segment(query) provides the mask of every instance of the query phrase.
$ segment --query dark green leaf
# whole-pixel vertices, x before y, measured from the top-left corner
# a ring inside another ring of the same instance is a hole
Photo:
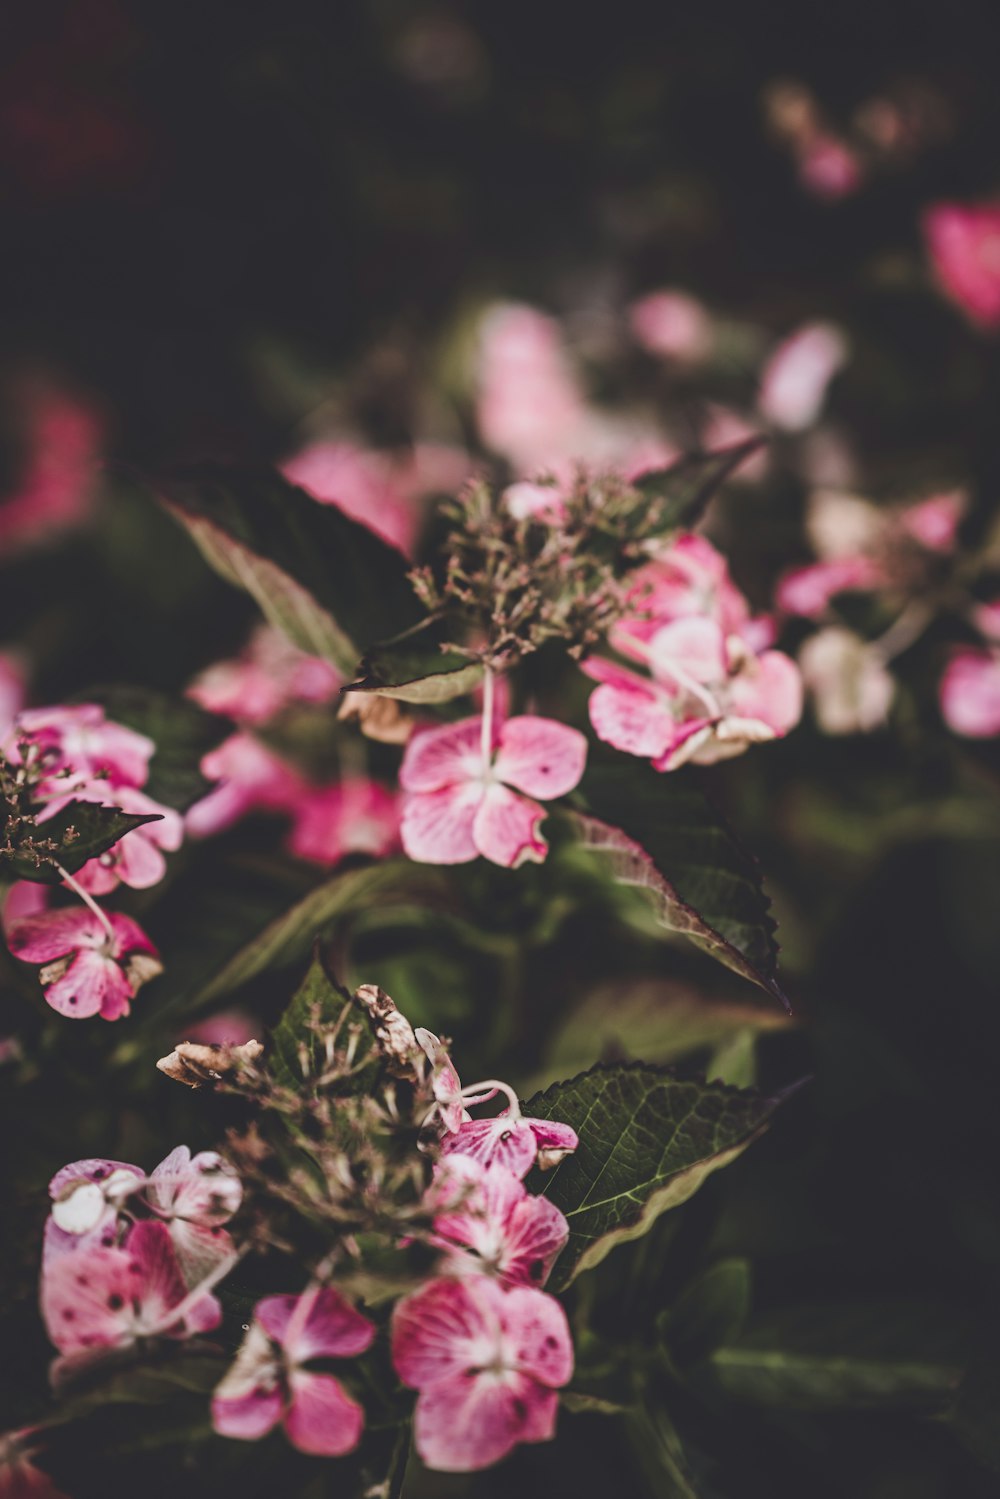
[[[717,1261],[691,1281],[657,1322],[672,1365],[677,1369],[685,1369],[704,1360],[717,1348],[737,1338],[750,1309],[751,1288],[750,1267],[746,1260],[734,1257]]]
[[[183,812],[210,789],[211,783],[202,776],[199,768],[202,757],[218,745],[232,728],[225,720],[204,711],[188,700],[143,687],[115,685],[95,688],[79,695],[78,701],[100,703],[108,717],[149,737],[157,746],[150,762],[149,778],[142,790],[154,800]]]
[[[583,844],[608,859],[615,879],[650,892],[658,919],[664,927],[688,936],[696,945],[788,1005],[776,979],[777,956],[776,929],[757,866],[695,783],[682,773],[660,774],[646,764],[591,764],[580,787],[588,813],[568,813]]]
[[[788,1405],[804,1408],[857,1407],[880,1405],[934,1409],[946,1405],[954,1396],[962,1376],[967,1331],[955,1310],[924,1301],[788,1307],[753,1320],[738,1341],[716,1350],[709,1363],[714,1381],[732,1398],[767,1405]]]
[[[37,856],[23,849],[10,854],[0,850],[0,859],[5,869],[20,879],[57,885],[63,878],[56,865],[72,875],[89,860],[105,852],[133,829],[160,819],[159,814],[134,814],[88,802],[73,802],[46,822],[30,830],[36,843],[54,842],[55,848]]]
[[[249,592],[271,623],[285,632],[300,648],[333,661],[346,674],[352,673],[363,648],[370,642],[394,636],[418,622],[422,612],[407,578],[407,563],[402,554],[333,505],[322,504],[272,471],[231,470],[211,464],[183,472],[167,489],[165,504],[192,536],[208,562],[227,580]]]
[[[314,1075],[321,1064],[321,1050],[316,1034],[317,1027],[333,1027],[341,1020],[345,1011],[355,1007],[351,995],[332,980],[317,953],[313,957],[309,970],[272,1033],[269,1069],[276,1082],[285,1087],[295,1088],[306,1078]]]
[[[702,1499],[704,1491],[697,1487],[679,1434],[663,1407],[651,1404],[631,1410],[626,1418],[626,1430],[636,1459],[647,1481],[649,1493],[659,1499]]]
[[[666,469],[651,471],[634,480],[634,487],[650,498],[651,503],[644,531],[647,536],[674,529],[689,529],[698,522],[709,502],[721,486],[743,462],[761,449],[767,441],[763,436],[755,436],[738,444],[711,452],[688,454]]]
[[[665,1070],[641,1064],[598,1066],[529,1100],[524,1107],[526,1115],[559,1120],[573,1126],[580,1138],[579,1148],[544,1179],[543,1193],[567,1216],[570,1232],[569,1242],[556,1264],[551,1288],[560,1290],[583,1271],[601,1262],[615,1245],[644,1235],[661,1213],[687,1200],[710,1173],[732,1162],[764,1128],[782,1099],[675,1076]]]
[[[359,680],[350,684],[346,691],[372,693],[410,703],[427,704],[443,703],[471,692],[482,679],[482,665],[455,651],[442,651],[440,646],[443,636],[441,627],[421,625],[397,639],[383,642],[368,652],[361,663]]]

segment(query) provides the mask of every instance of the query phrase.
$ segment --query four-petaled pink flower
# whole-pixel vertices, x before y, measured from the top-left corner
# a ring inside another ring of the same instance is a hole
[[[480,854],[503,867],[515,867],[527,860],[542,861],[548,848],[538,829],[546,813],[533,798],[549,799],[566,794],[578,784],[586,761],[586,739],[577,730],[545,718],[523,715],[499,724],[493,719],[493,731],[484,753],[481,717],[419,731],[408,743],[399,778],[405,795],[401,831],[404,851],[413,859],[428,863],[451,864],[468,862]]]
[[[719,625],[707,618],[690,617],[661,626],[644,648],[651,674],[647,679],[608,660],[593,658],[584,664],[585,672],[600,683],[589,701],[590,718],[598,737],[625,752],[650,759],[658,771],[670,771],[689,761],[706,765],[741,753],[751,744],[783,736],[798,722],[802,708],[802,684],[797,665],[783,653],[769,649],[756,656],[738,634],[726,637]]]
[[[938,203],[924,213],[923,226],[928,249],[937,281],[946,295],[959,306],[973,324],[990,331],[1000,328],[1000,204]]]
[[[66,779],[51,781],[53,789],[58,791],[73,784],[73,779],[84,780],[104,775],[112,786],[142,786],[148,777],[149,761],[155,750],[155,743],[147,737],[125,726],[106,719],[103,707],[95,703],[72,706],[58,706],[25,710],[15,720],[14,735],[27,738],[38,748],[43,766],[50,778],[61,770],[71,773]],[[12,757],[10,749],[5,750],[9,758],[17,758],[15,747]]]
[[[334,865],[353,852],[381,858],[396,849],[399,842],[399,809],[397,793],[368,777],[354,776],[332,785],[306,789],[294,807],[294,821],[287,845],[297,857],[328,866]]]
[[[223,1227],[240,1207],[243,1189],[240,1178],[229,1164],[214,1151],[201,1152],[192,1158],[189,1147],[182,1145],[175,1148],[152,1172],[147,1185],[146,1200],[156,1214],[167,1221],[176,1254],[186,1282],[193,1286],[233,1252],[233,1240]]]
[[[120,1247],[90,1246],[76,1253],[60,1255],[46,1264],[42,1275],[41,1307],[50,1340],[62,1354],[71,1356],[130,1345],[144,1338],[156,1336],[180,1338],[213,1330],[221,1321],[221,1307],[212,1294],[190,1297],[176,1257],[168,1229],[161,1223],[145,1221],[134,1224]]]
[[[212,1425],[220,1435],[243,1440],[259,1440],[281,1422],[289,1441],[302,1452],[322,1456],[340,1456],[356,1448],[365,1421],[362,1407],[347,1394],[337,1378],[305,1367],[313,1359],[361,1355],[372,1344],[375,1327],[331,1288],[307,1290],[302,1296],[281,1295],[265,1298],[256,1304],[253,1322],[230,1370],[216,1389],[212,1402]]]
[[[519,1177],[523,1178],[537,1161],[544,1170],[554,1165],[566,1155],[575,1151],[579,1143],[576,1132],[568,1125],[555,1121],[513,1116],[506,1112],[492,1118],[468,1120],[460,1124],[456,1132],[446,1136],[442,1143],[443,1155],[458,1154],[468,1156],[485,1167],[498,1163]]]
[[[448,1269],[456,1274],[485,1273],[498,1278],[505,1286],[528,1285],[542,1287],[550,1274],[553,1264],[568,1240],[568,1222],[560,1210],[545,1197],[530,1194],[519,1177],[502,1164],[485,1167],[468,1155],[451,1154],[438,1166],[427,1200],[434,1214],[434,1242],[448,1252]]]
[[[500,1461],[519,1443],[549,1440],[554,1434],[559,1389],[572,1377],[574,1352],[564,1311],[554,1298],[533,1288],[519,1287],[505,1292],[495,1281],[481,1277],[437,1279],[396,1304],[392,1326],[392,1357],[397,1372],[405,1384],[419,1391],[413,1426],[416,1450],[427,1466],[438,1471],[477,1471]]]
[[[134,919],[114,911],[105,915],[110,932],[94,912],[82,906],[43,912],[12,925],[7,934],[9,951],[23,961],[43,965],[39,976],[49,1004],[62,1014],[77,1019],[99,1014],[106,1020],[116,1020],[129,1013],[130,1003],[141,985],[163,971],[156,949]]]

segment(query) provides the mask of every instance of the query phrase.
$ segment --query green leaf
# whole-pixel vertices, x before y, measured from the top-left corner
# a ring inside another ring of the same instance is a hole
[[[751,1287],[750,1265],[745,1259],[734,1257],[720,1260],[710,1266],[686,1286],[673,1304],[658,1320],[658,1327],[674,1368],[686,1369],[702,1361],[723,1344],[734,1341],[739,1335],[750,1309]]]
[[[316,1072],[321,1060],[319,1043],[315,1033],[317,1026],[330,1027],[336,1025],[346,1010],[354,1008],[352,996],[333,981],[326,971],[318,953],[314,953],[310,967],[304,979],[272,1032],[269,1068],[276,1082],[285,1087],[294,1088]]]
[[[884,1406],[914,1407],[929,1410],[944,1406],[953,1398],[961,1380],[965,1358],[966,1327],[954,1309],[926,1302],[892,1302],[787,1307],[753,1320],[738,1341],[715,1350],[709,1364],[714,1383],[733,1399],[760,1404],[816,1408]]]
[[[443,629],[436,623],[421,625],[399,637],[377,645],[366,654],[360,665],[361,677],[347,687],[345,691],[368,693],[397,699],[403,702],[430,705],[446,702],[471,692],[482,680],[482,665],[455,651],[442,651]]]
[[[556,1263],[551,1289],[561,1290],[579,1274],[601,1262],[615,1245],[642,1236],[661,1213],[687,1200],[710,1174],[733,1161],[759,1135],[785,1095],[772,1097],[693,1079],[684,1081],[665,1070],[640,1063],[596,1067],[567,1082],[556,1084],[524,1104],[524,1114],[571,1124],[579,1136],[580,1146],[544,1179],[543,1193],[568,1217],[569,1243]]]
[[[186,699],[139,686],[112,685],[95,688],[79,695],[77,701],[100,703],[109,718],[149,737],[157,746],[150,762],[149,778],[142,790],[154,800],[182,812],[210,790],[211,783],[199,772],[200,760],[233,729],[226,721],[201,709]]]
[[[659,1499],[703,1499],[705,1491],[696,1485],[679,1433],[661,1405],[650,1403],[630,1411],[625,1420],[625,1427],[635,1458],[647,1481],[649,1493]]]
[[[419,621],[422,612],[407,578],[407,562],[401,553],[333,505],[322,504],[272,471],[230,470],[213,464],[183,472],[168,488],[163,503],[188,530],[208,562],[223,578],[250,593],[269,621],[305,651],[330,659],[346,674],[352,674],[364,645],[405,631]]]
[[[989,1326],[989,1338],[981,1340],[980,1348],[971,1361],[954,1406],[948,1413],[948,1423],[961,1443],[981,1462],[995,1472],[1000,1473],[1000,1361],[996,1348],[996,1329]]]
[[[743,462],[767,444],[764,436],[755,436],[733,446],[709,452],[688,454],[669,467],[644,474],[634,481],[634,487],[649,497],[652,503],[644,526],[644,535],[654,535],[666,530],[691,528],[700,518],[709,502],[721,486]]]
[[[267,925],[228,959],[219,971],[198,989],[188,1002],[191,1010],[203,1007],[245,984],[267,969],[292,963],[305,955],[316,937],[336,919],[360,908],[378,893],[382,896],[409,866],[395,860],[348,870],[335,875],[312,890]]]
[[[710,955],[788,1005],[776,978],[778,948],[774,934],[776,929],[756,862],[743,850],[734,835],[695,783],[682,773],[660,774],[647,765],[592,763],[580,786],[588,813],[568,813],[583,844],[608,860],[615,880],[650,892],[660,925],[687,936]]]
[[[35,841],[42,843],[53,840],[55,849],[36,855],[23,849],[10,853],[0,849],[0,864],[17,878],[39,883],[58,884],[63,878],[56,865],[72,875],[89,860],[105,852],[129,832],[142,825],[161,819],[159,814],[134,814],[88,802],[72,802],[49,820],[29,830]]]

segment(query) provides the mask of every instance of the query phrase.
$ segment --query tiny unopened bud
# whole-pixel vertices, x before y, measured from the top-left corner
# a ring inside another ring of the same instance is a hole
[[[236,1072],[243,1066],[255,1063],[263,1053],[262,1042],[252,1039],[240,1045],[180,1042],[171,1054],[157,1061],[156,1067],[170,1078],[191,1087],[211,1086]]]

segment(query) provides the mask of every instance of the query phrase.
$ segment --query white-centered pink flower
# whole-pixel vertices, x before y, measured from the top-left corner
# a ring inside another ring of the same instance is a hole
[[[117,912],[105,913],[105,925],[95,912],[84,906],[46,911],[13,924],[6,933],[11,954],[25,962],[43,965],[39,976],[49,1005],[69,1018],[84,1018],[99,1014],[108,1021],[125,1017],[140,986],[163,970],[155,947],[133,918]]]
[[[230,1370],[216,1389],[212,1402],[212,1423],[217,1434],[241,1440],[258,1440],[282,1423],[288,1440],[302,1452],[322,1456],[340,1456],[356,1448],[364,1425],[364,1411],[333,1374],[310,1371],[307,1364],[317,1359],[354,1357],[366,1351],[374,1339],[375,1327],[331,1288],[311,1289],[300,1296],[282,1295],[265,1298],[256,1304],[252,1325]]]
[[[180,1338],[213,1330],[221,1320],[221,1306],[211,1293],[191,1296],[182,1276],[167,1227],[160,1223],[145,1221],[134,1224],[120,1247],[91,1246],[79,1252],[57,1256],[43,1270],[40,1305],[50,1339],[61,1353],[70,1356],[129,1346],[148,1337]]]
[[[307,784],[297,771],[252,734],[241,732],[228,738],[202,758],[200,770],[207,779],[218,783],[211,791],[189,808],[185,816],[185,829],[189,836],[200,838],[219,833],[250,813],[257,811],[282,813],[292,811],[307,793]]]
[[[809,637],[801,647],[798,659],[804,682],[813,698],[817,722],[824,734],[839,735],[870,732],[885,724],[895,693],[895,680],[876,650],[853,632],[839,627],[828,627]]]
[[[62,770],[83,781],[102,776],[113,786],[142,786],[148,778],[149,761],[155,751],[155,743],[146,736],[121,724],[106,719],[104,710],[98,703],[28,709],[18,715],[12,734],[3,752],[16,761],[20,758],[15,741],[17,737],[26,737],[35,747],[54,791],[59,791],[64,783],[56,776]]]
[[[339,672],[327,661],[299,650],[280,631],[262,624],[254,630],[246,647],[238,657],[214,663],[202,672],[187,689],[187,696],[210,712],[226,716],[241,724],[254,726],[266,723],[292,703],[327,704],[336,697],[343,680]]]
[[[750,744],[782,737],[799,721],[802,709],[802,683],[797,665],[781,651],[769,650],[754,655],[740,635],[727,635],[712,619],[689,617],[661,626],[644,648],[650,675],[645,677],[607,660],[592,657],[582,668],[600,684],[590,698],[590,720],[599,738],[625,752],[650,759],[657,770],[670,771],[687,762],[710,764],[742,753]]]
[[[534,798],[547,800],[567,794],[579,783],[586,762],[586,739],[575,729],[545,718],[525,714],[499,723],[492,717],[492,735],[484,735],[482,718],[475,717],[417,732],[407,746],[399,777],[404,793],[401,830],[404,851],[416,861],[443,864],[465,863],[481,855],[506,868],[544,859],[548,846],[538,830],[547,813]]]
[[[928,208],[923,217],[924,234],[935,277],[944,294],[957,305],[974,325],[986,331],[1000,329],[1000,203],[971,204],[942,202]]]
[[[506,1292],[485,1276],[464,1279],[444,1278],[434,1281],[399,1302],[392,1316],[392,1358],[402,1382],[419,1392],[413,1426],[416,1450],[428,1468],[439,1471],[477,1471],[500,1461],[520,1443],[549,1440],[554,1436],[559,1389],[571,1379],[573,1368],[572,1342],[564,1311],[554,1298],[533,1288],[519,1287]]]
[[[1000,735],[1000,651],[967,647],[953,652],[940,681],[939,696],[942,715],[953,732],[969,738],[990,738]]]
[[[579,1141],[575,1131],[569,1126],[558,1121],[533,1119],[506,1111],[495,1117],[465,1121],[442,1141],[442,1153],[446,1156],[456,1154],[468,1156],[484,1167],[499,1164],[522,1179],[537,1162],[544,1169],[550,1168],[578,1147]]]
[[[485,1166],[467,1154],[449,1154],[439,1164],[426,1200],[434,1213],[434,1242],[448,1253],[448,1271],[457,1274],[489,1274],[507,1286],[528,1285],[543,1287],[559,1254],[565,1246],[569,1231],[565,1215],[545,1197],[530,1194],[520,1177],[501,1163]]]
[[[771,355],[762,372],[758,403],[761,413],[769,422],[785,431],[800,432],[813,425],[821,412],[830,382],[848,360],[849,348],[845,335],[836,326],[826,323],[812,323],[804,326],[784,340]]]
[[[399,795],[380,783],[363,776],[350,776],[332,785],[306,789],[293,806],[294,819],[288,842],[291,852],[300,858],[327,866],[335,865],[349,854],[364,854],[382,858],[399,848]]]

